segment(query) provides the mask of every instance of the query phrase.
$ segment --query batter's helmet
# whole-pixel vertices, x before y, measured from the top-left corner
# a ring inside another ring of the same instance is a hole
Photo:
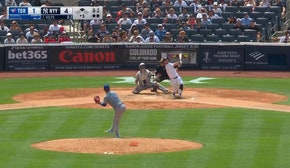
[[[145,62],[144,64],[143,62],[139,64],[139,68],[147,66],[145,64]]]

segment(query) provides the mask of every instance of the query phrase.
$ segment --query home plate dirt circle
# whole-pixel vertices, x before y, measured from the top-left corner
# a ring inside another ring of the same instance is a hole
[[[148,153],[172,152],[198,149],[203,147],[203,145],[199,143],[189,141],[173,139],[149,138],[76,138],[74,139],[61,139],[48,141],[32,144],[31,146],[38,149],[45,150],[63,152],[77,153],[100,154],[110,154],[119,155]]]

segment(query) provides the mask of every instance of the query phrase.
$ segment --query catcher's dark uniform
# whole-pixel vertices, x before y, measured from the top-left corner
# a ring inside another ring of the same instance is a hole
[[[168,80],[169,78],[166,71],[165,66],[159,65],[155,68],[155,78],[152,80],[157,82],[159,83],[165,80]],[[154,87],[151,91],[153,92],[157,92],[157,88]]]

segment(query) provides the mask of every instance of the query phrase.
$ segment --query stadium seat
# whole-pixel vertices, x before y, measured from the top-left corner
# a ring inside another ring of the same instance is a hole
[[[167,23],[163,25],[166,30],[177,29],[177,25],[175,24]]]
[[[0,36],[5,36],[6,38],[7,31],[1,30],[0,31]]]
[[[249,36],[250,40],[251,41],[256,42],[257,40],[257,31],[253,29],[245,29],[243,33],[245,36]]]
[[[218,35],[216,36],[222,37],[223,35],[227,35],[228,33],[227,29],[217,29],[213,31],[213,34]]]
[[[205,36],[213,34],[213,30],[209,29],[199,29],[197,33],[198,34],[199,34],[205,37]]]
[[[254,9],[254,11],[258,12],[262,12],[263,13],[268,11],[270,9],[268,7],[258,6],[257,5]]]
[[[250,42],[250,37],[245,35],[238,35],[240,36],[236,37],[237,41],[240,42]]]
[[[217,35],[207,35],[206,38],[205,38],[207,42],[218,42],[221,38]]]
[[[205,42],[206,39],[205,36],[197,34],[196,35],[192,35],[191,38],[191,42],[193,42],[200,43]]]
[[[218,18],[213,18],[211,19],[212,23],[222,24],[225,23],[225,19],[222,17]]]
[[[238,35],[242,35],[242,30],[240,29],[229,29],[228,32],[229,34],[234,36],[235,37],[240,36]]]
[[[220,24],[216,23],[212,23],[212,24],[207,25],[207,29],[215,30],[220,28],[221,27]]]
[[[231,42],[235,41],[235,37],[232,35],[223,35],[221,40],[223,41],[221,42]]]
[[[267,26],[268,28],[269,23],[268,19],[264,17],[258,17],[260,18],[256,18],[256,23],[259,24],[264,25],[262,26],[266,28]],[[271,24],[271,23],[270,22],[270,24]]]
[[[225,8],[225,12],[231,12],[235,13],[239,11],[238,7],[236,6],[228,6]]]
[[[221,16],[225,19],[226,22],[227,20],[227,19],[232,17],[233,15],[234,17],[234,13],[232,12],[222,12]]]
[[[245,12],[249,13],[252,12],[252,7],[250,6],[240,6],[239,9],[240,12]]]
[[[198,33],[196,32],[199,30],[195,29],[186,29],[184,30],[188,36],[190,36]]]
[[[91,6],[91,0],[78,0],[78,6]]]
[[[255,19],[261,17],[263,17],[263,13],[262,12],[258,12],[254,11],[254,12],[249,13],[250,18]]]
[[[233,29],[235,25],[230,23],[223,23],[225,24],[221,24],[221,28],[224,29]]]

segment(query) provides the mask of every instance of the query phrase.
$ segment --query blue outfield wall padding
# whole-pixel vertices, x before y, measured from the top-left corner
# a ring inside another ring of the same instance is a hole
[[[71,43],[69,44],[38,44],[4,45],[0,48],[0,52],[2,56],[0,60],[0,71],[47,71],[91,70],[101,70],[130,69],[134,70],[138,69],[138,65],[143,62],[152,70],[159,64],[159,60],[163,57],[169,58],[171,62],[180,61],[179,54],[183,63],[182,69],[193,70],[193,69],[212,70],[279,70],[283,71],[290,70],[290,47],[284,44],[270,43],[147,43],[138,44],[132,43],[112,43],[107,44],[103,43]]]
[[[278,43],[272,44],[265,43],[263,44],[259,44],[249,45],[249,44],[245,46],[245,70],[290,70],[290,49],[288,45]]]

